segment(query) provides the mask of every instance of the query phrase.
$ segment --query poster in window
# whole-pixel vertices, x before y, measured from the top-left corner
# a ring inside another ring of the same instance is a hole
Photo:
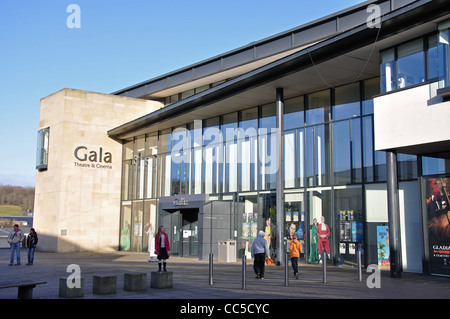
[[[363,241],[363,223],[358,221],[352,221],[352,240],[353,242],[357,242],[359,243]]]
[[[450,183],[450,178],[431,178],[427,180],[425,188],[425,196],[427,211],[427,224],[429,243],[428,242],[430,253],[430,272],[433,274],[450,276],[450,232],[449,195],[447,189],[447,184]]]
[[[388,270],[390,269],[390,261],[389,238],[389,230],[388,226],[377,226],[377,245],[378,265],[379,269]]]

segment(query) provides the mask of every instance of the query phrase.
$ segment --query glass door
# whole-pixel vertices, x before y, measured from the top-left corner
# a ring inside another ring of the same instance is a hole
[[[182,257],[191,256],[198,256],[198,210],[187,210],[181,212],[182,220],[182,230],[181,228],[182,236]]]
[[[181,238],[182,234],[181,225],[181,216],[178,210],[170,215],[172,216],[171,221],[171,234],[172,240],[171,251],[171,255],[176,256],[181,256]]]

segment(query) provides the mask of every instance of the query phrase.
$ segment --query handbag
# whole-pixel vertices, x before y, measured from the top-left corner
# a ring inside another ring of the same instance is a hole
[[[267,257],[265,263],[266,261],[266,265],[268,266],[273,264],[275,262],[269,257]]]

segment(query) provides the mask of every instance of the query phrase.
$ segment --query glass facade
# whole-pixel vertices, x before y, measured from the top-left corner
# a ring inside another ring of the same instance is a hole
[[[380,52],[380,69],[381,93],[385,93],[432,81],[436,81],[438,77],[445,81],[446,73],[446,64],[442,56],[446,50],[445,39],[446,33],[442,31],[439,35],[434,34],[407,42]]]
[[[356,253],[359,248],[364,249],[364,263],[384,265],[386,256],[383,251],[382,235],[388,228],[386,173],[386,152],[374,151],[374,96],[428,82],[445,81],[448,50],[448,28],[437,35],[433,34],[401,44],[380,53],[380,77],[365,80],[285,99],[283,114],[283,163],[277,163],[276,126],[276,106],[275,102],[217,116],[133,138],[124,143],[123,160],[121,234],[121,250],[145,251],[151,244],[152,230],[158,222],[158,216],[173,227],[172,242],[181,255],[186,249],[177,229],[195,234],[189,247],[189,251],[199,252],[202,246],[202,236],[198,229],[202,224],[199,205],[193,210],[188,207],[158,211],[158,201],[169,196],[209,195],[208,210],[211,215],[220,213],[210,207],[225,207],[227,223],[221,224],[222,235],[213,234],[211,223],[209,243],[231,239],[237,241],[237,257],[244,255],[250,256],[250,247],[259,230],[264,230],[273,257],[284,252],[276,251],[277,214],[283,214],[284,250],[296,232],[304,248],[301,255],[311,262],[316,248],[313,241],[316,219],[319,223],[323,215],[331,231],[331,255],[335,263],[356,266]],[[402,198],[400,210],[405,238],[402,238],[405,252],[417,236],[421,201],[414,195],[424,190],[424,178],[448,176],[450,171],[448,160],[397,153],[397,165],[399,188]],[[283,164],[284,208],[276,207],[277,166]],[[411,252],[403,257],[414,271],[420,271],[421,252]]]
[[[439,32],[437,44],[437,64],[439,80],[439,87],[441,88],[450,86],[450,41],[449,43],[450,37],[450,21],[446,21],[446,26]]]
[[[250,245],[259,230],[265,230],[267,239],[274,254],[277,208],[275,204],[276,178],[276,143],[275,139],[276,119],[275,102],[235,112],[137,137],[124,143],[123,178],[122,190],[121,249],[126,250],[145,251],[149,245],[147,238],[148,224],[155,225],[159,198],[167,196],[205,194],[217,200],[230,199],[234,202],[232,234],[237,241],[238,255],[248,254]],[[285,206],[281,211],[285,224],[285,242],[287,246],[293,232],[297,233],[304,247],[303,254],[310,255],[311,228],[314,217],[319,221],[324,216],[332,231],[332,250],[339,263],[355,263],[355,243],[364,243],[365,206],[363,201],[365,185],[385,182],[385,153],[373,151],[373,105],[372,96],[379,93],[380,81],[375,78],[284,100],[284,126],[283,135]]]

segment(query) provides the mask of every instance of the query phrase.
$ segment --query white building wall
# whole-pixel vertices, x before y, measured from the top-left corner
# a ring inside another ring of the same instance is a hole
[[[450,140],[450,127],[449,123],[450,115],[450,102],[442,102],[440,97],[436,95],[437,83],[432,83],[380,96],[374,99],[374,128],[375,150],[395,150],[400,148],[409,147],[418,154],[437,150],[430,149],[430,143],[443,142]]]

